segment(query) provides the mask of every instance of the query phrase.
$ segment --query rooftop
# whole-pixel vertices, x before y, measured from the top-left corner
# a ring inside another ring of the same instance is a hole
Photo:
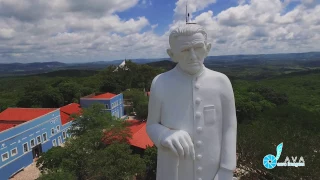
[[[0,113],[0,132],[4,131],[11,128],[28,121],[32,120],[49,113],[55,110],[57,110],[57,108],[7,108],[6,110]]]
[[[55,110],[57,110],[57,108],[8,108],[1,113],[0,114],[0,121],[29,121],[44,115],[51,112]]]
[[[89,98],[102,99],[110,99],[118,95],[111,93],[105,93],[103,94],[102,94],[91,97]]]
[[[117,135],[119,132],[111,130],[107,132],[105,132],[105,136],[103,140],[104,143],[109,144],[116,140],[117,141],[124,141],[129,143],[130,145],[144,149],[146,149],[148,145],[150,147],[154,145],[150,138],[149,137],[146,131],[146,122],[142,122],[138,120],[126,120],[125,122],[129,123],[128,130],[132,131],[131,132],[131,138],[126,138],[128,139],[123,138],[120,134],[119,136]],[[116,133],[113,135],[111,134]]]
[[[0,123],[0,132],[4,131],[11,128],[17,126],[15,125],[19,125],[19,123]]]
[[[70,115],[75,114],[81,113],[81,109],[79,104],[75,103],[70,103],[72,104],[69,104],[60,108],[60,112],[61,120],[62,125],[63,125],[73,120],[73,119],[70,118]]]
[[[149,137],[146,131],[146,122],[142,122],[138,120],[128,120],[126,121],[130,123],[130,125],[129,127],[132,133],[132,139],[129,139],[129,141],[130,145],[135,146],[146,150],[147,146],[153,146],[154,144]]]

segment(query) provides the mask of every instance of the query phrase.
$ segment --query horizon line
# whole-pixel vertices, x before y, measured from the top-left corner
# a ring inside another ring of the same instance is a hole
[[[82,64],[98,62],[106,62],[119,61],[132,60],[145,59],[143,60],[164,59],[170,59],[170,57],[161,57],[157,58],[127,58],[121,59],[107,60],[95,61],[77,62],[70,62],[52,61],[48,61],[36,62],[38,61],[33,62],[29,62],[25,63],[21,62],[13,62],[7,63],[5,62],[1,63],[0,61],[0,64],[24,64],[41,63],[45,63],[56,62],[66,64]],[[266,55],[270,55],[287,54],[298,54],[315,53],[320,53],[320,51],[310,51],[306,52],[302,52],[286,53],[270,53],[252,54],[243,54],[225,55],[209,55],[205,58],[211,57],[215,57],[232,56],[249,56]]]

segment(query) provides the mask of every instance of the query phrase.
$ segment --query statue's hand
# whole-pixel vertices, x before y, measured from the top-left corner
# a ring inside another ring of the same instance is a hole
[[[170,130],[162,137],[161,141],[161,145],[168,148],[174,152],[179,158],[180,155],[181,159],[183,156],[184,158],[190,155],[192,157],[191,158],[195,159],[195,155],[194,146],[190,136],[186,131],[180,130]]]

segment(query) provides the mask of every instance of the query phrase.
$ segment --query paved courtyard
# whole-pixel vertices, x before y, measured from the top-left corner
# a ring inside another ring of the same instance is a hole
[[[33,162],[32,164],[28,166],[23,170],[18,173],[12,178],[9,180],[33,180],[37,179],[40,175],[41,174],[39,170],[36,166],[36,162]]]

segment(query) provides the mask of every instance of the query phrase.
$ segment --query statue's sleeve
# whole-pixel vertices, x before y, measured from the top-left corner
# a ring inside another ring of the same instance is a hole
[[[222,103],[222,123],[223,129],[221,148],[221,158],[220,167],[233,171],[236,169],[236,149],[237,127],[237,123],[236,112],[234,96],[233,89],[230,81],[228,77],[224,76],[223,80]]]
[[[147,126],[146,127],[147,133],[155,145],[159,148],[162,135],[167,131],[169,130],[168,128],[162,125],[161,124],[161,108],[162,104],[161,91],[161,87],[162,87],[159,81],[159,75],[153,79],[151,86],[148,108]]]

